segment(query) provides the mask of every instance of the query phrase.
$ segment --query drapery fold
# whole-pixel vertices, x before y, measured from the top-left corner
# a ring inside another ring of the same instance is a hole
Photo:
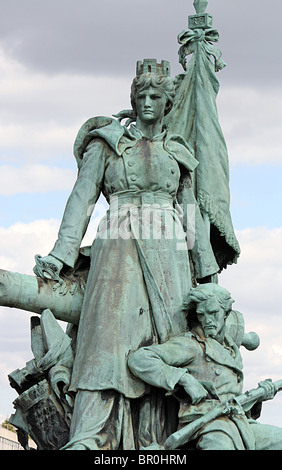
[[[186,72],[177,76],[175,80],[177,89],[174,106],[166,119],[166,125],[170,133],[180,134],[188,143],[194,151],[194,155],[199,164],[193,175],[193,188],[203,216],[208,218],[210,225],[210,238],[217,261],[221,269],[226,268],[228,264],[236,263],[238,257],[240,253],[240,248],[234,230],[230,210],[229,167],[228,151],[219,121],[216,100],[219,89],[219,83],[215,72],[226,66],[221,57],[221,52],[210,42],[217,41],[218,37],[216,30],[194,30],[192,31],[184,31],[177,37],[181,46],[179,52],[180,61]],[[185,61],[186,55],[192,55],[187,67]]]

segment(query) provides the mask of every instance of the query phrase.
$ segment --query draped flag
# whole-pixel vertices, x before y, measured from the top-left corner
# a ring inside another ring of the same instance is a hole
[[[194,150],[194,155],[199,164],[193,175],[193,185],[196,197],[203,217],[208,223],[211,244],[220,269],[226,268],[228,264],[236,263],[238,257],[240,253],[240,248],[234,232],[230,211],[229,166],[228,154],[224,137],[219,123],[216,100],[219,89],[219,83],[215,74],[226,65],[221,58],[221,52],[211,43],[218,40],[218,32],[214,29],[196,29],[184,31],[178,36],[178,41],[181,46],[179,50],[179,60],[186,72],[175,77],[176,89],[176,97],[174,106],[167,118],[166,126],[171,133],[180,134]],[[186,60],[187,55],[192,55],[187,67]]]

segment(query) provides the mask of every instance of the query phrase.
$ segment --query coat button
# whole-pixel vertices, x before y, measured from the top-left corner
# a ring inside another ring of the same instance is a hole
[[[129,160],[127,163],[129,167],[132,167],[135,163],[133,160]]]
[[[129,155],[132,153],[132,149],[130,148],[129,148],[125,150],[125,152],[128,156]]]
[[[133,175],[130,177],[131,181],[136,181],[137,178],[136,175]]]
[[[215,373],[217,376],[221,375],[221,370],[220,369],[217,369],[216,368]]]

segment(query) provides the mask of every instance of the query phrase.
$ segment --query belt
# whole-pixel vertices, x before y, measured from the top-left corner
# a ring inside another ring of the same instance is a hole
[[[138,193],[125,192],[112,194],[110,200],[110,205],[116,207],[120,207],[126,205],[134,205],[138,206],[145,205],[154,205],[154,204],[162,206],[163,205],[168,205],[173,206],[173,197],[167,193],[146,191]]]

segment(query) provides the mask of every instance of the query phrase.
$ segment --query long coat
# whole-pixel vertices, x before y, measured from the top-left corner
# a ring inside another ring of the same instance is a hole
[[[189,184],[189,175],[197,163],[183,139],[163,133],[151,140],[146,139],[136,127],[132,125],[129,130],[110,118],[94,118],[94,124],[87,122],[79,133],[75,146],[79,169],[78,177],[66,206],[56,243],[51,253],[70,267],[74,267],[78,256],[81,243],[89,222],[92,210],[101,192],[110,204],[108,213],[100,223],[96,237],[91,248],[91,262],[78,331],[76,353],[70,390],[97,390],[114,389],[130,398],[137,398],[145,393],[146,385],[131,374],[126,364],[129,352],[147,344],[162,342],[186,329],[186,320],[181,308],[183,299],[191,287],[191,275],[186,236],[183,226],[181,213],[177,208],[177,198],[184,207],[195,203]],[[204,277],[219,270],[202,230],[202,236],[191,243],[195,252],[195,270]],[[152,221],[156,215],[157,223]],[[157,236],[154,232],[157,224]]]

